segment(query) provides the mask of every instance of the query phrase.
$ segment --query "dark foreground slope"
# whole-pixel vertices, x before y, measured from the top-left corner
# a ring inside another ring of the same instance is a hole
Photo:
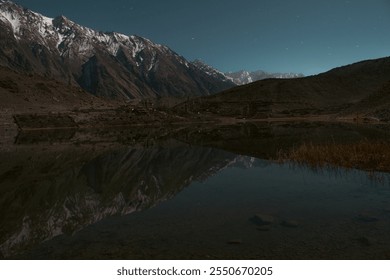
[[[383,121],[390,121],[390,81],[383,85],[380,89],[366,98],[359,102],[348,110],[348,113],[353,114],[355,113],[357,117],[362,117],[366,116]]]
[[[315,115],[324,114],[332,114],[344,112],[368,98],[375,99],[379,95],[386,100],[386,86],[390,80],[390,57],[365,61],[346,66],[337,68],[325,73],[304,78],[292,79],[269,79],[238,87],[224,91],[217,95],[199,99],[185,104],[185,110],[211,113],[226,116],[257,118],[262,117]]]
[[[77,108],[96,106],[97,107],[103,104],[110,103],[93,96],[80,88],[76,86],[68,85],[55,80],[51,79],[35,74],[26,74],[14,71],[6,67],[0,67],[0,108],[2,113],[11,112],[18,113],[16,112],[58,111],[69,110]]]

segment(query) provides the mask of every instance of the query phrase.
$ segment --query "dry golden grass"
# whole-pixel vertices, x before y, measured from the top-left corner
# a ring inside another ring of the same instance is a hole
[[[279,152],[279,160],[283,162],[286,161],[291,161],[300,164],[307,165],[313,168],[322,168],[328,166],[336,166],[348,168],[359,169],[370,171],[375,171],[390,172],[390,143],[379,141],[374,141],[374,142],[366,140],[357,143],[349,144],[324,144],[318,145],[310,143],[302,145],[287,152]]]

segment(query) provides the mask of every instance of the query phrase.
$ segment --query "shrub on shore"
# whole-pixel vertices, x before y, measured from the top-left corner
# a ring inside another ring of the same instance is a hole
[[[305,143],[288,151],[281,151],[278,158],[280,162],[291,161],[300,164],[307,165],[314,168],[320,168],[330,166],[338,166],[347,168],[360,169],[370,171],[390,172],[390,143],[382,141],[371,141],[365,140],[357,143],[347,144],[338,144],[334,143],[326,144],[321,144]]]

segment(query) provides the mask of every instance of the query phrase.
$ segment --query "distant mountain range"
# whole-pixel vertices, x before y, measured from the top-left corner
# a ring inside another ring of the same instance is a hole
[[[231,87],[236,84],[222,76],[209,75],[195,64],[190,62],[167,47],[138,36],[128,36],[113,32],[99,32],[80,25],[62,16],[54,18],[49,18],[24,8],[9,1],[0,0],[0,65],[21,72],[37,74],[63,82],[70,85],[79,85],[85,90],[97,96],[113,99],[128,99],[164,96],[177,96],[175,97],[209,95]]]
[[[268,79],[272,78],[283,79],[300,78],[305,76],[299,73],[300,74],[294,73],[269,73],[262,70],[253,71],[251,72],[243,70],[235,72],[228,72],[224,73],[208,65],[200,60],[196,60],[191,62],[200,69],[209,75],[218,79],[226,81],[232,81],[236,85],[243,85],[251,83],[260,80]]]
[[[272,78],[284,79],[299,78],[304,77],[304,75],[299,73],[300,74],[294,73],[270,73],[260,70],[250,72],[242,70],[241,71],[235,72],[229,72],[225,73],[225,77],[226,76],[232,80],[235,84],[239,85],[243,85],[251,83],[257,81]]]

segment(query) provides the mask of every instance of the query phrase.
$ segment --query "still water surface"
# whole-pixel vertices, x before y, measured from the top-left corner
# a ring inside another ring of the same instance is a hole
[[[226,127],[207,137],[212,132],[208,131],[197,137],[190,133],[152,142],[115,145],[106,142],[94,144],[76,143],[18,143],[1,151],[0,176],[1,197],[0,202],[0,249],[3,258],[40,259],[385,259],[390,257],[390,188],[387,174],[376,174],[374,178],[363,171],[339,169],[317,170],[291,164],[278,164],[265,156],[275,144],[274,138],[288,144],[301,135],[302,130],[295,127],[273,127],[264,134],[264,127],[257,128],[263,133],[254,133],[252,129],[241,129],[245,134],[228,138]],[[373,134],[378,138],[378,131],[352,129],[344,139],[350,141]],[[322,139],[328,132],[328,126],[326,132],[318,132],[313,139]],[[215,135],[225,134],[222,140]],[[248,147],[248,142],[259,146]],[[222,149],[222,142],[229,148]],[[256,157],[250,155],[250,149]],[[347,131],[344,126],[340,131]]]

